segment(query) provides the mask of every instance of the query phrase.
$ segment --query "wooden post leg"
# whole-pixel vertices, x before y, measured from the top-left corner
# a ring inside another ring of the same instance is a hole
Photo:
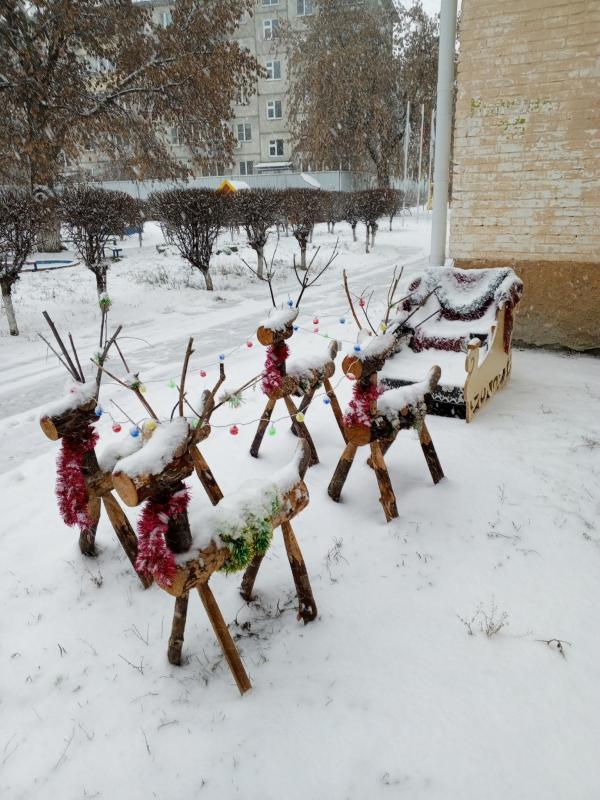
[[[394,442],[399,432],[396,432],[391,438],[387,439],[379,440],[380,449],[383,457],[390,448]],[[367,463],[369,467],[374,468],[373,464],[372,457],[367,458]]]
[[[305,413],[313,400],[316,389],[316,386],[313,386],[307,393],[303,395],[300,405],[298,409],[298,413]],[[297,435],[297,430],[293,419],[292,421],[291,428],[291,432],[295,435]]]
[[[283,521],[281,527],[289,563],[291,568],[299,603],[298,618],[303,620],[305,624],[315,619],[317,615],[317,608],[314,599],[305,563],[299,546],[291,525],[288,521]]]
[[[357,445],[348,442],[342,454],[328,488],[328,494],[334,501],[339,502],[344,484],[348,475],[357,451]]]
[[[228,664],[241,694],[245,693],[252,687],[240,657],[217,603],[207,582],[198,585],[197,589],[216,636],[219,641]]]
[[[250,453],[253,457],[258,458],[260,447],[274,408],[277,400],[273,398],[269,398],[262,416],[259,423],[255,436],[250,449]]]
[[[168,647],[168,659],[171,664],[179,666],[181,663],[181,658],[187,614],[189,594],[186,593],[176,597],[171,634]]]
[[[371,456],[381,495],[380,499],[386,518],[388,522],[398,517],[396,501],[386,465],[382,455],[379,442],[371,442]]]
[[[217,505],[224,496],[214,477],[211,470],[199,449],[193,446],[190,451],[193,459],[195,471],[203,486],[212,504]]]
[[[250,603],[252,599],[255,581],[260,567],[263,561],[264,555],[256,555],[246,569],[244,573],[240,589],[240,593],[243,599]]]
[[[100,517],[101,503],[98,497],[93,496],[88,499],[87,507],[88,513],[92,522],[90,526],[80,531],[79,542],[80,552],[86,556],[93,557],[97,555],[95,544],[96,532]]]
[[[444,476],[443,470],[439,460],[425,422],[423,421],[422,425],[419,431],[419,437],[421,446],[434,484],[439,483]]]
[[[323,384],[330,402],[332,410],[339,428],[346,443],[347,443],[347,438],[343,421],[343,414],[338,400],[329,378],[325,377],[323,379]]]
[[[119,541],[131,563],[135,570],[137,556],[137,538],[128,520],[119,504],[112,494],[108,493],[102,497],[102,502]],[[152,577],[140,575],[136,573],[144,588],[148,588],[153,582]]]
[[[288,412],[292,418],[292,423],[296,428],[297,436],[306,440],[309,446],[311,453],[311,457],[309,466],[313,466],[319,463],[318,455],[312,438],[304,422],[297,422],[296,417],[298,411],[293,401],[289,396],[285,396],[284,399]]]

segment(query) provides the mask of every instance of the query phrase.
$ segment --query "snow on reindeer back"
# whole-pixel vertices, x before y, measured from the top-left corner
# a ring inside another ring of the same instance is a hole
[[[436,368],[434,366],[430,371],[427,378],[420,382],[384,391],[380,396],[377,403],[378,411],[389,419],[393,420],[401,411],[407,407],[415,407],[424,402],[424,395],[431,391],[431,382]]]
[[[42,407],[39,413],[40,419],[46,417],[57,417],[76,409],[93,401],[97,395],[97,388],[96,381],[92,380],[85,383],[75,382],[69,383],[67,393],[60,399]]]
[[[282,331],[284,330],[295,321],[299,313],[298,308],[286,308],[274,309],[270,312],[269,316],[259,324],[264,328],[276,331]]]
[[[243,535],[249,519],[261,520],[271,518],[273,514],[274,506],[281,506],[284,496],[300,481],[299,468],[303,453],[302,448],[297,448],[293,458],[286,466],[276,472],[270,480],[252,479],[241,484],[236,491],[225,496],[215,508],[207,509],[205,505],[191,506],[189,512],[190,526],[193,538],[190,551],[174,556],[178,564],[183,564],[197,557],[197,551],[202,551],[214,543],[221,547],[223,543],[220,538],[221,533],[237,539]]]
[[[185,417],[177,417],[171,421],[162,423],[157,426],[150,439],[137,451],[117,461],[112,472],[122,472],[129,476],[134,477],[145,474],[158,475],[171,462],[179,448],[186,442],[189,432],[189,426]]]
[[[142,438],[127,435],[114,442],[113,442],[102,449],[98,455],[98,462],[100,469],[104,472],[113,472],[118,461],[138,451],[142,446]]]
[[[360,351],[354,353],[359,361],[364,361],[370,358],[376,358],[383,355],[395,346],[395,338],[391,333],[386,333],[369,339],[367,344],[361,347]]]

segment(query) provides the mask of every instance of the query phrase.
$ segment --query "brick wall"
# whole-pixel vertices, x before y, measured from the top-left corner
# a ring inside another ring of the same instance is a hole
[[[600,0],[462,0],[450,250],[458,265],[514,264],[525,280],[525,293],[515,337],[534,344],[564,345],[579,349],[600,348]],[[567,301],[569,313],[559,306]]]

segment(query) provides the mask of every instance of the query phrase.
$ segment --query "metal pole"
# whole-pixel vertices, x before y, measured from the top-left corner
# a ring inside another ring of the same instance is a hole
[[[433,156],[435,144],[435,108],[432,108],[431,114],[430,129],[429,152],[428,179],[428,184],[427,209],[431,211],[432,195],[432,172]]]
[[[433,208],[430,261],[430,266],[444,266],[446,253],[447,213],[452,123],[452,101],[457,14],[457,0],[443,0],[441,4],[438,73],[437,94],[436,135]]]
[[[424,121],[425,107],[423,103],[421,106],[421,116],[420,139],[419,153],[418,170],[417,191],[418,189],[417,205],[416,216],[418,221],[419,216],[421,196],[421,184],[422,162],[423,148],[424,126]]]
[[[409,99],[407,103],[405,127],[404,140],[404,159],[403,182],[402,216],[402,224],[404,224],[406,201],[407,175],[408,165],[409,142],[411,129],[410,128],[410,108],[411,104]]]

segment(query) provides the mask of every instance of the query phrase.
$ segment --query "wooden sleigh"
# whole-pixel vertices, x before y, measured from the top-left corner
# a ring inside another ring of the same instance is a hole
[[[213,511],[212,529],[207,533],[193,530],[186,510],[170,518],[165,539],[170,551],[178,555],[177,571],[169,582],[158,582],[163,589],[175,598],[175,607],[167,658],[173,665],[180,665],[190,591],[196,588],[238,688],[241,694],[251,688],[251,683],[209,584],[211,574],[225,566],[231,557],[231,548],[218,541],[219,521],[226,520],[236,497],[223,498],[218,508]],[[124,503],[132,507],[146,500],[163,503],[182,490],[183,482],[194,470],[193,450],[199,439],[205,439],[211,430],[207,424],[193,431],[184,419],[178,418],[175,423],[182,428],[182,434],[176,448],[162,457],[167,462],[158,474],[139,473],[139,458],[125,459],[117,463],[113,476],[114,485]],[[303,557],[290,521],[307,506],[309,499],[308,490],[303,479],[310,461],[310,449],[305,441],[299,440],[299,454],[294,463],[294,475],[290,484],[290,468],[286,470],[280,487],[276,476],[273,482],[278,494],[276,507],[264,516],[263,523],[272,530],[281,527],[299,602],[298,616],[306,623],[314,619],[317,611]],[[264,553],[255,556],[245,572],[240,594],[250,601],[254,584]],[[152,438],[162,436],[160,425],[153,433],[145,447],[152,447]],[[198,538],[209,541],[197,546],[194,541]]]
[[[411,428],[417,429],[422,450],[433,481],[436,485],[444,476],[443,471],[425,422],[427,397],[438,383],[441,372],[439,367],[433,367],[426,381],[407,390],[391,390],[377,397],[377,391],[371,392],[373,396],[368,409],[369,424],[350,424],[345,426],[346,444],[328,488],[329,497],[339,503],[344,485],[359,447],[370,446],[369,466],[374,470],[380,493],[380,499],[387,522],[398,517],[397,504],[384,456],[395,441],[400,431]],[[395,350],[396,342],[393,334],[373,338],[365,348],[355,355],[346,355],[342,367],[344,373],[356,380],[359,390],[366,393],[378,386],[378,373]]]
[[[342,436],[345,436],[340,405],[330,380],[335,372],[335,361],[338,351],[338,343],[332,340],[327,354],[323,358],[297,359],[288,359],[286,341],[292,337],[294,330],[294,323],[299,313],[297,308],[275,309],[257,330],[257,338],[260,344],[270,348],[271,355],[281,353],[281,357],[277,358],[275,368],[279,376],[277,383],[272,388],[263,384],[263,389],[268,399],[257,428],[250,450],[251,456],[258,458],[260,447],[277,402],[282,400],[291,419],[293,432],[308,443],[311,455],[310,467],[319,463],[317,450],[303,418],[313,400],[318,387],[323,386]],[[294,404],[293,395],[302,397],[299,407]]]

